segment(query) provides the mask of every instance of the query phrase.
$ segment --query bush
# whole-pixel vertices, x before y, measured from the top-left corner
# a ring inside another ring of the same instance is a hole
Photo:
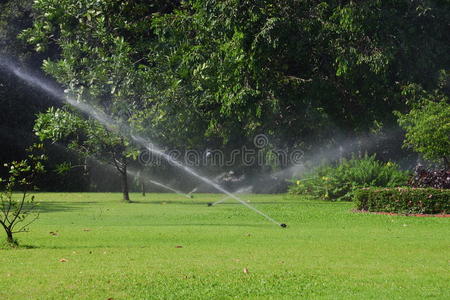
[[[450,170],[428,170],[422,167],[417,167],[415,173],[411,178],[409,182],[410,186],[418,188],[426,188],[428,187],[433,188],[446,189],[450,189]]]
[[[385,163],[376,160],[375,155],[369,157],[367,154],[362,158],[353,158],[349,160],[343,159],[338,165],[324,165],[305,175],[303,179],[294,180],[294,184],[290,187],[289,192],[292,194],[298,194],[314,196],[325,200],[342,201],[352,201],[352,195],[355,190],[365,187],[395,187],[407,185],[408,179],[408,172],[401,171],[397,164],[391,162]]]
[[[366,188],[354,192],[354,199],[357,209],[365,211],[380,212],[388,212],[408,214],[445,214],[450,213],[450,191],[430,188],[386,188],[382,189],[378,188]]]

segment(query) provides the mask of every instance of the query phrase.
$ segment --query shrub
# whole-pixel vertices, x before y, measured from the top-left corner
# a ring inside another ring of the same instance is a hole
[[[450,170],[428,170],[422,167],[417,167],[415,173],[411,178],[409,182],[409,186],[420,188],[425,188],[427,187],[443,189],[450,189]]]
[[[365,211],[380,212],[390,212],[408,214],[437,214],[441,213],[443,214],[450,213],[450,191],[446,190],[427,188],[366,188],[354,192],[354,199],[357,209]]]
[[[397,164],[391,162],[385,163],[376,160],[375,155],[371,156],[366,154],[363,158],[358,158],[354,157],[349,160],[344,159],[336,165],[324,165],[305,175],[303,179],[294,180],[294,184],[290,187],[289,192],[292,194],[300,194],[312,196],[327,200],[340,201],[352,201],[352,193],[356,190],[365,187],[394,187],[406,185],[408,180],[408,172],[401,171]]]

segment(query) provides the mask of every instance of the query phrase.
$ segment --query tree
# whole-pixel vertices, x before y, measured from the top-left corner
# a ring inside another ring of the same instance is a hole
[[[422,154],[424,158],[437,162],[441,161],[446,168],[450,168],[450,105],[449,98],[439,99],[441,100],[431,100],[427,99],[423,100],[421,104],[414,108],[408,114],[399,114],[399,123],[406,131],[406,138],[403,144]]]
[[[22,37],[35,46],[37,51],[44,51],[50,46],[56,46],[61,53],[57,59],[49,59],[43,62],[43,70],[53,77],[66,88],[68,96],[90,105],[120,123],[133,124],[140,109],[140,104],[146,96],[145,90],[147,77],[145,70],[148,63],[148,50],[153,34],[149,24],[153,12],[170,10],[177,2],[163,0],[152,3],[145,1],[115,1],[37,0],[34,5],[36,17],[32,28],[24,31]],[[112,162],[121,175],[124,201],[129,201],[127,171],[128,160],[132,151],[130,143],[111,130],[103,126],[87,114],[78,114],[67,110],[50,110],[45,114],[41,114],[36,124],[35,130],[41,138],[56,141],[63,137],[76,150],[84,155],[94,155],[98,160]],[[54,119],[67,122],[69,129],[54,122]]]
[[[190,0],[173,13],[155,18],[153,24],[160,38],[159,63],[166,66],[167,76],[174,84],[168,87],[186,94],[192,106],[191,110],[179,112],[191,114],[194,109],[207,124],[204,135],[222,137],[226,142],[244,134],[249,137],[261,131],[272,135],[280,146],[305,145],[331,141],[340,133],[361,134],[382,125],[389,127],[397,122],[391,110],[405,108],[401,92],[402,87],[415,81],[430,89],[436,85],[435,77],[438,69],[450,67],[450,61],[445,53],[449,51],[448,24],[450,7],[448,2],[440,1],[280,1]]]
[[[39,214],[34,212],[36,207],[34,195],[30,196],[29,193],[34,187],[34,183],[38,174],[44,172],[42,161],[46,159],[45,155],[29,154],[27,159],[20,161],[14,161],[8,164],[3,165],[9,169],[9,177],[4,179],[0,177],[0,182],[3,186],[3,189],[0,193],[0,223],[5,231],[7,236],[7,242],[11,245],[17,245],[17,241],[13,238],[16,233],[28,231],[28,226],[38,218]],[[37,145],[38,148],[42,148],[42,145]],[[15,193],[20,191],[20,195]]]
[[[35,123],[34,131],[41,141],[49,140],[54,143],[58,142],[63,143],[68,145],[69,149],[74,150],[86,159],[90,158],[94,158],[104,163],[108,163],[114,166],[121,176],[123,200],[130,203],[128,183],[128,174],[127,170],[128,164],[128,159],[137,155],[136,150],[131,146],[129,142],[107,129],[94,119],[84,119],[77,113],[68,109],[70,108],[60,109],[49,108],[45,113],[40,113]],[[63,165],[61,169],[71,166]]]
[[[438,70],[450,68],[450,47],[448,31],[450,3],[441,0],[345,1],[200,0],[172,1],[114,0],[110,1],[36,0],[34,26],[22,35],[40,51],[53,44],[61,51],[61,55],[44,63],[44,70],[65,86],[69,94],[80,101],[87,101],[91,105],[145,133],[159,144],[182,147],[218,147],[229,149],[251,144],[254,135],[263,132],[268,135],[276,148],[310,150],[314,145],[333,144],[339,135],[348,138],[397,125],[393,110],[404,111],[407,107],[402,92],[409,84],[419,84],[429,92],[436,87]]]

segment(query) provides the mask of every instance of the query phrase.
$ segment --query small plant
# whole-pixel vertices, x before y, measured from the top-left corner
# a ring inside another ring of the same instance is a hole
[[[363,158],[358,158],[354,157],[348,160],[344,159],[339,163],[335,165],[324,165],[305,175],[303,179],[294,180],[295,184],[291,186],[289,190],[291,194],[297,194],[308,195],[326,200],[339,201],[352,201],[353,193],[356,190],[363,187],[394,187],[406,185],[408,180],[408,172],[400,170],[397,164],[390,162],[384,163],[377,160],[374,154],[372,157],[366,154]]]
[[[37,174],[44,172],[44,168],[42,161],[46,159],[45,155],[40,155],[30,154],[27,159],[20,161],[14,161],[8,164],[3,165],[9,169],[9,175],[6,179],[0,178],[0,183],[2,187],[0,194],[0,223],[5,231],[7,238],[7,243],[12,246],[19,244],[14,238],[14,234],[27,231],[29,225],[38,218],[39,214],[34,212],[36,205],[34,196],[29,194],[30,191],[35,189],[34,184]],[[34,148],[27,149],[31,151],[36,148],[42,148],[42,145],[35,145]]]

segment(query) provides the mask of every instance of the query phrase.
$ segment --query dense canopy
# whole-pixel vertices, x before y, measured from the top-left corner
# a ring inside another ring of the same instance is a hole
[[[321,149],[356,140],[359,150],[395,157],[400,151],[398,116],[403,115],[401,122],[406,131],[413,129],[405,118],[419,115],[424,98],[448,111],[449,102],[450,38],[450,2],[437,0],[429,1],[343,1],[201,0],[179,1],[102,0],[92,1],[64,0],[3,1],[0,5],[0,49],[2,57],[32,69],[39,67],[72,97],[100,109],[115,119],[128,124],[137,132],[165,147],[181,149],[220,149],[230,151],[244,145],[252,148],[254,135],[264,133],[270,141],[266,148],[304,151],[306,155]],[[58,106],[62,115],[75,120],[84,119],[95,128],[95,120],[67,106],[49,102],[46,95],[24,84],[17,85],[15,77],[3,71],[0,86],[0,131],[10,150],[2,153],[2,160],[8,161],[17,154],[13,149],[22,147],[19,142],[8,136],[9,127],[30,136],[37,113],[42,113],[50,106]],[[125,166],[134,161],[137,148],[130,148],[129,141],[121,139],[89,141],[89,135],[84,135],[84,147],[71,147],[82,157],[100,154],[96,157],[114,163],[114,159],[97,150],[113,152]],[[42,130],[55,130],[55,125],[47,121],[48,128],[35,126],[36,134],[45,140]],[[79,137],[73,141],[48,138],[54,142],[76,145]],[[417,132],[407,132],[407,145],[412,145]],[[448,114],[442,113],[436,124],[448,124]],[[444,132],[437,142],[444,147],[449,143]],[[426,158],[434,158],[425,148],[415,147]],[[51,110],[39,116],[38,124],[44,124],[42,118],[51,118]],[[49,164],[56,164],[68,159],[50,157]],[[54,136],[68,136],[63,127],[56,127],[62,131]],[[260,166],[246,166],[246,171],[258,170]],[[422,114],[434,114],[427,106]],[[368,137],[379,142],[363,143]],[[236,163],[233,168],[243,168]]]

